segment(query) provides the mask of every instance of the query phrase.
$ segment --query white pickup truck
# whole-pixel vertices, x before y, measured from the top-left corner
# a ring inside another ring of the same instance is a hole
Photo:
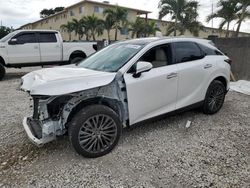
[[[5,68],[11,67],[13,68],[17,68],[33,66],[53,65],[54,64],[59,65],[63,65],[72,63],[76,63],[90,55],[96,51],[96,42],[63,42],[61,35],[58,31],[50,30],[18,30],[11,33],[0,40],[0,80],[2,80],[5,75]]]

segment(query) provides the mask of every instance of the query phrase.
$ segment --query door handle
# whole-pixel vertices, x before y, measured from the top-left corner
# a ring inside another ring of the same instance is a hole
[[[169,73],[171,74],[167,75],[167,79],[169,79],[177,77],[178,74],[176,73]]]
[[[212,64],[206,64],[204,67],[204,69],[207,69],[212,67]]]

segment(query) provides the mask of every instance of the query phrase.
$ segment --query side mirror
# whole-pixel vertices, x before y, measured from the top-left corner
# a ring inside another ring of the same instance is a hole
[[[11,38],[13,39],[9,40],[8,44],[13,45],[18,44],[17,39],[15,38]]]
[[[140,61],[138,63],[137,61],[136,67],[136,71],[133,75],[133,77],[137,78],[140,77],[140,76],[142,73],[150,71],[153,67],[153,66],[150,62]]]

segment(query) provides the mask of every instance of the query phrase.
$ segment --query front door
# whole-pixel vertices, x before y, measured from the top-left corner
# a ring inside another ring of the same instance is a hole
[[[129,113],[130,125],[156,116],[175,110],[176,104],[177,92],[178,74],[177,65],[172,65],[171,49],[170,45],[165,45],[163,46],[158,46],[151,49],[142,56],[139,61],[144,61],[151,62],[153,66],[152,70],[148,72],[142,73],[139,78],[134,78],[132,73],[128,73],[132,71],[129,71],[124,75],[127,91]]]
[[[32,63],[40,63],[40,50],[38,41],[35,33],[21,33],[11,39],[15,38],[16,40],[16,44],[9,44],[7,48],[9,60],[9,63],[12,64]]]

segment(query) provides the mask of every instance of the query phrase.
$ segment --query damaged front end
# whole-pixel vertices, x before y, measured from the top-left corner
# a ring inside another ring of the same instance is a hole
[[[113,81],[107,85],[102,86],[86,90],[73,93],[56,96],[32,96],[33,100],[33,113],[32,117],[25,117],[23,121],[23,125],[26,132],[31,141],[38,146],[40,146],[51,141],[55,140],[57,136],[63,135],[67,132],[68,128],[68,123],[78,111],[88,105],[95,104],[102,104],[107,106],[113,109],[118,115],[120,119],[125,127],[128,120],[128,111],[127,98],[126,87],[122,76],[117,75]]]
[[[26,132],[31,141],[35,144],[39,146],[52,141],[56,139],[56,136],[59,136],[65,134],[66,130],[62,125],[60,115],[60,110],[62,107],[63,103],[67,102],[67,99],[71,97],[70,96],[66,96],[57,98],[58,97],[36,96],[32,96],[33,100],[33,113],[32,117],[25,117],[23,121],[23,125]],[[56,105],[55,101],[56,103],[55,99],[59,102]]]

